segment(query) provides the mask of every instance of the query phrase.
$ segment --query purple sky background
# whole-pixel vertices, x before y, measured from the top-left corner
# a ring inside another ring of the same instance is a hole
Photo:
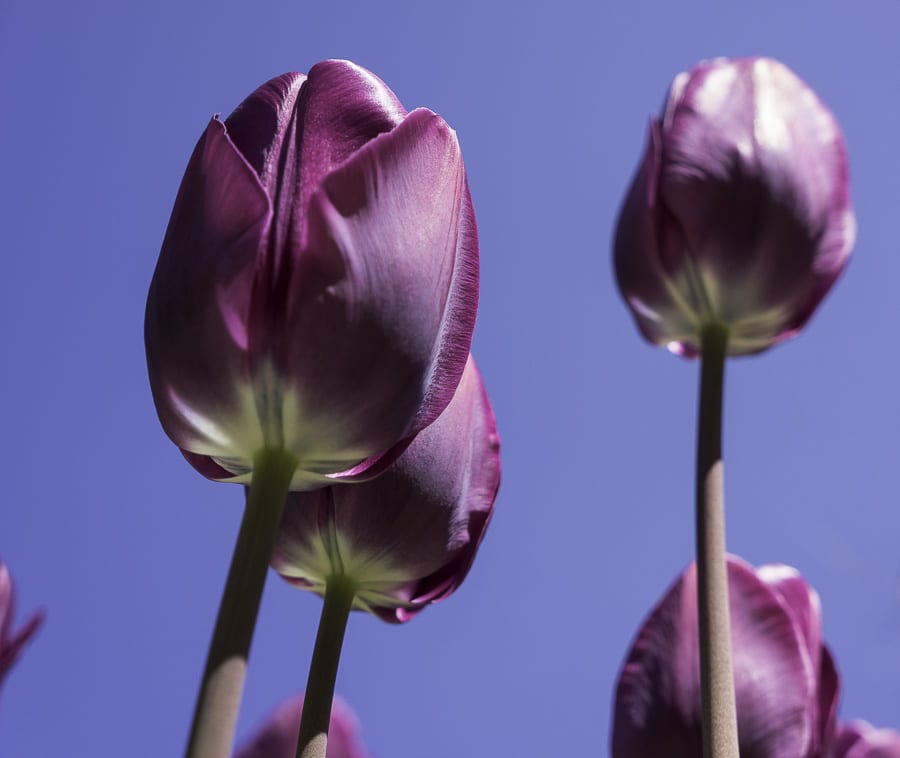
[[[263,80],[332,57],[351,58],[384,78],[408,108],[428,105],[458,130],[482,236],[482,296],[474,346],[503,435],[504,478],[493,522],[469,578],[456,595],[399,629],[356,613],[351,619],[337,689],[359,714],[367,744],[377,758],[607,755],[612,692],[619,666],[643,617],[692,556],[693,450],[697,366],[642,343],[613,284],[609,247],[618,207],[642,151],[647,120],[660,106],[672,77],[704,57],[764,54],[781,59],[813,86],[842,122],[848,144],[860,237],[849,269],[800,339],[760,356],[728,363],[725,450],[729,548],[752,563],[783,562],[797,566],[822,595],[826,634],[843,677],[842,716],[900,728],[900,359],[898,355],[900,170],[896,142],[900,129],[900,4],[887,0],[860,5],[806,2],[456,3],[110,2],[50,3],[3,0],[0,4],[0,174],[3,269],[0,292],[5,357],[0,378],[4,501],[0,509],[0,551],[19,588],[19,618],[38,605],[48,610],[46,625],[7,680],[0,698],[0,754],[6,758],[58,756],[176,756],[181,753],[244,499],[238,486],[208,482],[192,470],[161,431],[149,393],[142,334],[146,294],[174,197],[191,150],[214,112],[228,113]],[[243,737],[283,698],[303,688],[321,602],[269,575],[238,730]]]

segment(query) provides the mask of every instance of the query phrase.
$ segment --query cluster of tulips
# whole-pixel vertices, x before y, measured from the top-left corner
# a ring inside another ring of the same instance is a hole
[[[263,584],[270,566],[289,583],[323,596],[322,615],[304,695],[286,702],[236,755],[246,758],[366,758],[356,717],[333,693],[344,631],[353,608],[399,624],[454,592],[468,573],[491,516],[500,481],[499,440],[493,412],[470,351],[478,298],[478,241],[474,215],[457,136],[439,116],[422,108],[408,113],[387,86],[371,73],[347,61],[325,61],[304,74],[285,74],[259,87],[224,121],[214,116],[194,151],[178,193],[149,293],[145,334],[152,395],[165,432],[201,475],[245,486],[245,508],[200,687],[186,754],[190,758],[229,758]],[[843,136],[832,114],[810,89],[783,65],[769,59],[711,60],[675,78],[663,114],[650,125],[647,149],[621,210],[613,249],[619,290],[646,339],[701,363],[697,451],[697,558],[673,584],[639,630],[617,683],[611,739],[612,758],[871,758],[900,756],[900,734],[861,723],[838,723],[838,670],[822,638],[819,596],[785,564],[754,568],[725,551],[721,431],[725,358],[762,352],[800,332],[847,263],[855,233]],[[41,623],[37,616],[11,635],[12,585],[0,564],[0,678]]]

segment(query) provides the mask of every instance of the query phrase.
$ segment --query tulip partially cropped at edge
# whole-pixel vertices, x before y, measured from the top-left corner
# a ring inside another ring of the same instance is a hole
[[[615,267],[619,288],[645,338],[686,357],[699,354],[702,328],[714,323],[728,329],[728,355],[754,354],[799,333],[844,268],[855,238],[855,222],[850,201],[846,148],[836,119],[814,92],[782,63],[764,58],[710,60],[675,78],[662,117],[651,121],[646,151],[620,213],[614,244]]]
[[[14,634],[12,630],[12,625],[15,608],[15,589],[7,566],[0,560],[0,685],[20,655],[25,646],[31,639],[42,623],[44,616],[42,612],[35,612],[28,619]]]
[[[271,565],[290,583],[322,593],[330,577],[342,574],[355,588],[355,608],[369,611],[389,622],[405,622],[428,605],[453,593],[468,572],[492,514],[500,477],[499,441],[494,416],[474,361],[470,360],[453,400],[435,422],[419,434],[399,459],[376,479],[359,484],[333,486],[311,492],[289,494]]]
[[[741,758],[825,758],[834,738],[839,681],[832,659],[821,638],[821,614],[818,596],[792,567],[772,565],[755,569],[736,557],[728,556],[728,572],[735,686]],[[644,623],[621,672],[616,692],[612,739],[612,758],[702,758],[700,677],[697,624],[696,570],[693,563],[669,590]]]
[[[283,702],[244,746],[235,753],[235,758],[295,758],[299,725],[304,699],[303,695],[297,695]],[[336,696],[332,707],[327,758],[369,758],[360,736],[360,725],[356,716],[344,701]]]
[[[298,461],[290,488],[300,490],[377,472],[418,432],[438,416],[453,395],[468,356],[478,297],[478,237],[457,135],[435,114],[422,108],[408,113],[387,86],[367,70],[346,61],[327,61],[314,66],[307,76],[293,72],[273,79],[254,92],[223,122],[215,116],[193,152],[175,203],[148,297],[145,331],[148,365],[154,399],[164,430],[200,472],[213,479],[249,483],[255,455],[264,449],[284,450]]]
[[[838,731],[833,758],[900,758],[900,732],[890,729],[877,729],[864,721],[856,721],[841,726]]]

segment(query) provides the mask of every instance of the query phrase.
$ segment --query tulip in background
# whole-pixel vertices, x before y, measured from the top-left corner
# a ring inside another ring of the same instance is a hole
[[[646,152],[621,210],[615,238],[615,268],[619,287],[641,331],[649,341],[688,356],[698,355],[703,327],[712,323],[728,327],[728,355],[756,353],[798,333],[844,268],[854,242],[855,222],[850,202],[847,158],[842,133],[833,115],[812,90],[783,64],[766,58],[708,60],[674,79],[662,117],[651,121]]]
[[[397,461],[376,479],[360,484],[340,484],[313,492],[290,494],[271,564],[290,583],[325,594],[322,615],[306,690],[307,695],[297,755],[306,758],[324,755],[330,707],[344,632],[350,610],[355,607],[392,622],[405,622],[429,604],[447,597],[458,587],[469,570],[491,516],[500,481],[499,441],[494,416],[474,361],[471,357],[452,401],[437,420],[419,434]]]
[[[730,644],[721,435],[725,356],[757,353],[798,333],[844,268],[855,237],[855,221],[850,205],[846,152],[838,123],[817,96],[783,64],[764,58],[707,61],[675,78],[661,120],[652,120],[646,153],[621,209],[614,244],[614,260],[619,289],[645,338],[684,356],[701,356],[696,468],[696,556],[704,754],[709,758],[738,758],[738,736]]]
[[[148,296],[144,334],[151,388],[163,429],[196,468],[209,478],[250,484],[247,502],[207,661],[188,747],[188,756],[226,757],[230,752],[249,651],[273,541],[288,490],[311,489],[375,476],[442,412],[454,395],[468,357],[478,298],[478,236],[456,133],[438,116],[424,108],[408,113],[387,86],[371,73],[347,61],[327,61],[314,66],[307,76],[293,72],[273,79],[251,94],[224,122],[214,117],[194,150],[178,193]]]
[[[297,695],[284,701],[270,716],[253,737],[240,749],[235,753],[235,758],[295,758],[300,717],[304,699],[302,695]],[[336,697],[332,703],[327,758],[370,758],[360,737],[360,725],[354,713],[344,701]]]
[[[836,728],[839,682],[831,654],[823,642],[820,600],[795,569],[782,565],[768,565],[755,569],[738,558],[729,556],[728,567],[735,685],[741,758],[867,758],[900,756],[900,735],[891,731],[877,732],[856,726]],[[702,758],[700,673],[697,621],[696,567],[692,564],[674,583],[644,623],[621,671],[615,696],[611,758]],[[881,744],[894,753],[865,752]]]
[[[833,735],[838,681],[830,655],[821,640],[821,622],[818,597],[793,570],[783,566],[769,566],[756,570],[733,556],[728,558],[728,571],[735,685],[741,758],[811,758],[820,754]],[[612,758],[692,758],[702,756],[700,677],[697,617],[696,567],[692,564],[669,590],[645,622],[622,669],[616,693],[612,745]]]
[[[15,589],[8,569],[5,563],[0,560],[0,684],[1,684],[27,644],[38,630],[44,620],[44,615],[41,611],[33,613],[23,625],[14,634],[11,629],[15,610]]]

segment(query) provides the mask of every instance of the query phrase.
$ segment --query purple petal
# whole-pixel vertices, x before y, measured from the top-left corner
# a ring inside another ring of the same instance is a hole
[[[12,620],[14,609],[14,591],[11,577],[7,567],[3,562],[0,562],[0,641],[7,639]]]
[[[295,758],[302,709],[304,699],[303,695],[297,695],[287,700],[278,707],[250,740],[235,753],[235,758]],[[360,735],[360,725],[355,715],[342,699],[336,697],[333,701],[327,748],[326,758],[368,758],[368,753],[364,747]]]
[[[728,566],[733,653],[741,758],[812,758],[816,741],[814,731],[817,714],[809,708],[817,697],[813,666],[804,640],[779,595],[756,575],[752,568],[737,558],[729,557]],[[669,590],[645,623],[621,672],[616,695],[612,748],[614,758],[690,758],[702,754],[696,583],[696,571],[692,564]]]
[[[495,420],[474,362],[470,360],[453,400],[438,419],[418,435],[403,455],[377,479],[355,485],[336,485],[323,490],[290,494],[273,556],[273,567],[289,582],[321,592],[327,577],[340,572],[353,578],[359,585],[357,606],[392,622],[406,622],[426,605],[450,595],[463,580],[470,567],[491,516],[500,476],[499,445]]]
[[[407,112],[391,90],[376,76],[362,67],[345,60],[329,60],[317,64],[310,70],[307,84],[301,94],[299,109],[303,114],[301,145],[299,156],[302,172],[298,207],[304,209],[327,175],[379,135],[391,131],[403,121]]]
[[[254,413],[248,415],[241,390],[250,386],[248,366],[248,317],[259,246],[271,214],[267,198],[253,170],[232,145],[221,122],[214,118],[194,151],[178,193],[148,297],[145,328],[148,365],[155,404],[166,433],[182,449],[206,456],[228,456],[240,451],[250,457],[262,446],[262,434]]]
[[[304,427],[285,430],[286,446],[298,452],[306,470],[325,474],[350,468],[368,456],[389,449],[430,422],[449,401],[465,366],[477,304],[477,247],[461,157],[455,134],[437,115],[417,109],[394,130],[371,141],[328,177],[310,202],[309,241],[292,276],[285,335],[291,335],[282,375],[294,386]]]
[[[876,729],[864,721],[857,721],[841,726],[835,743],[834,758],[900,758],[900,732],[888,729]]]
[[[286,124],[292,119],[297,99],[308,78],[303,74],[292,72],[274,78],[257,89],[239,105],[225,121],[226,130],[233,145],[259,177],[267,195],[277,179],[279,160],[286,131]]]
[[[44,621],[44,613],[40,611],[33,613],[17,632],[11,634],[11,627],[15,609],[15,592],[11,577],[7,567],[4,563],[0,561],[0,684],[25,647]]]
[[[837,711],[839,699],[839,676],[833,658],[827,646],[822,645],[819,667],[819,721],[822,747],[831,745],[835,737],[837,726]]]
[[[674,280],[684,242],[678,226],[659,202],[657,196],[662,157],[662,139],[659,122],[654,120],[650,123],[644,157],[620,212],[614,244],[614,263],[618,285],[626,300],[644,337],[652,343],[660,345],[675,344],[679,353],[693,355],[697,351],[688,347],[697,330],[697,321],[700,305],[694,293],[680,292]]]

